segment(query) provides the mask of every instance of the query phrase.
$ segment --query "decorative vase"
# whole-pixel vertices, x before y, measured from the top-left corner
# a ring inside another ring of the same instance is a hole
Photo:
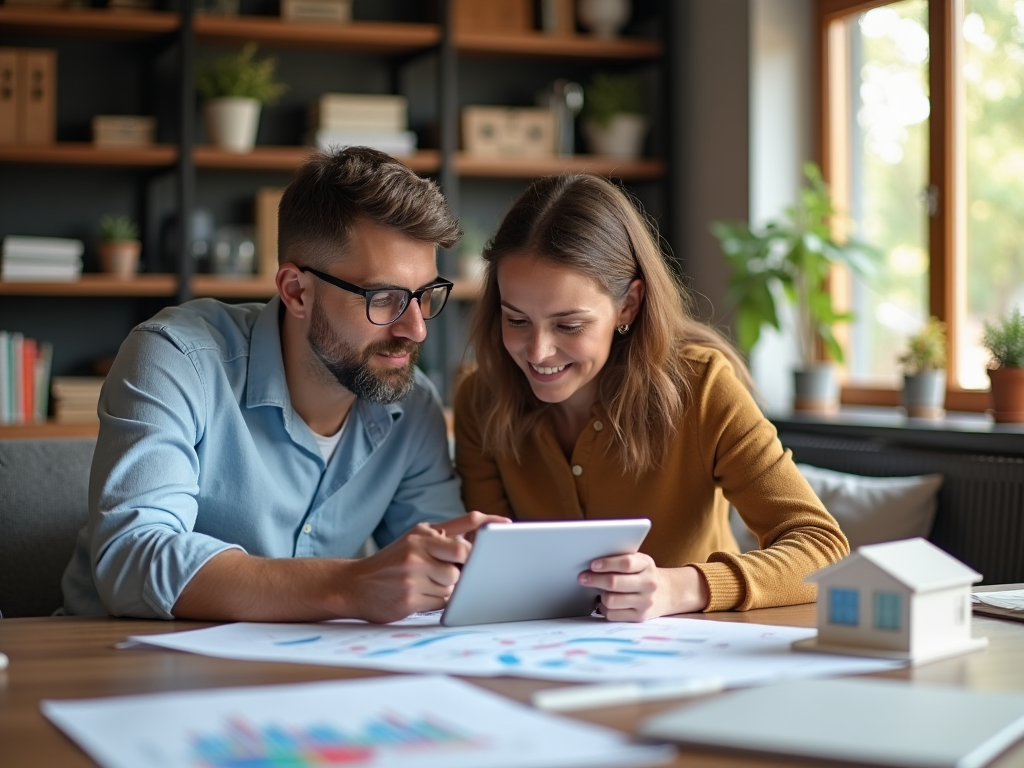
[[[621,159],[635,159],[641,155],[648,124],[647,118],[642,115],[622,113],[613,115],[607,126],[602,126],[592,120],[584,120],[582,129],[590,149],[594,154]]]
[[[834,367],[829,364],[822,364],[809,369],[794,370],[794,411],[822,414],[832,414],[837,412],[839,408],[839,396],[836,376]]]
[[[227,151],[241,153],[251,152],[255,144],[261,105],[257,99],[237,97],[227,97],[207,100],[204,105],[204,115],[209,141],[216,146]]]
[[[945,413],[944,405],[946,386],[946,370],[932,369],[922,371],[915,375],[905,375],[901,399],[908,416],[914,418],[923,418],[938,419],[944,417]]]
[[[598,37],[607,38],[616,37],[629,18],[631,11],[631,0],[579,0],[577,8],[578,19],[581,25]]]
[[[992,412],[996,423],[1024,423],[1024,368],[1014,368],[1005,367],[988,370],[991,386]]]
[[[101,269],[119,279],[132,279],[137,273],[141,248],[141,242],[137,240],[100,241],[98,247]]]

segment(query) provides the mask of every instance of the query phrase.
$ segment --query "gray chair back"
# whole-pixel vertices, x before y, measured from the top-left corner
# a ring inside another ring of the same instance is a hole
[[[87,520],[89,474],[95,443],[95,439],[18,439],[0,441],[0,614],[6,618],[49,615],[62,605],[61,578],[73,552],[77,534]]]

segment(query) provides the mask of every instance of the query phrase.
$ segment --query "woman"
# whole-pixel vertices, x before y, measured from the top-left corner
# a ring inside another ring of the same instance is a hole
[[[690,317],[685,293],[657,247],[657,238],[625,194],[608,181],[587,174],[538,179],[513,205],[483,255],[488,264],[485,289],[470,334],[479,367],[460,386],[455,403],[456,460],[467,508],[523,520],[650,518],[653,525],[640,553],[596,559],[579,581],[600,591],[602,613],[611,620],[640,621],[662,615],[705,610],[747,609],[812,601],[816,595],[805,576],[849,554],[847,539],[810,488],[749,393],[750,377],[738,355],[718,333]],[[761,550],[741,555],[728,526],[728,498],[760,541]]]

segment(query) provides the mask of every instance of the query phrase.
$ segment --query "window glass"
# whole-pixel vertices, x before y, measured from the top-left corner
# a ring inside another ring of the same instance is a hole
[[[857,317],[850,329],[848,365],[850,378],[858,383],[896,386],[898,373],[896,362],[908,335],[918,330],[928,317],[928,138],[930,107],[928,83],[929,43],[926,0],[903,0],[852,16],[848,24],[850,124],[847,157],[849,181],[847,210],[858,236],[881,249],[882,257],[874,276],[852,279],[851,307]]]
[[[876,592],[874,596],[874,625],[876,629],[899,630],[901,626],[902,598],[900,594],[892,593]]]
[[[829,588],[829,622],[835,624],[857,626],[859,622],[859,594],[857,590],[838,588]]]
[[[1020,226],[1024,218],[1024,40],[1024,3],[1019,0],[965,0],[962,27],[963,62],[959,70],[963,110],[958,119],[964,138],[963,146],[966,182],[965,199],[960,211],[966,235],[966,250],[958,261],[957,290],[956,303],[958,312],[957,379],[962,387],[984,389],[989,386],[986,370],[989,354],[979,345],[984,322],[1009,313],[1014,306],[1024,307],[1024,237]]]

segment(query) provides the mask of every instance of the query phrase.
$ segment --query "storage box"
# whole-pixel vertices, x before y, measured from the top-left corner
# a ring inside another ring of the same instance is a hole
[[[460,32],[490,32],[505,33],[528,32],[534,29],[534,13],[533,0],[450,0],[453,28]]]
[[[351,10],[352,4],[351,0],[281,0],[280,13],[282,19],[292,21],[347,23],[352,21]]]
[[[257,264],[257,274],[264,278],[273,279],[278,270],[278,209],[285,189],[272,187],[259,187],[256,194],[254,215],[256,234]]]
[[[343,130],[373,132],[404,132],[408,126],[408,99],[399,95],[352,94],[324,93],[309,108],[309,126],[313,131],[324,130]]]
[[[17,96],[20,113],[19,142],[27,144],[53,144],[56,140],[56,105],[57,51],[50,49],[31,49],[21,49],[19,86]]]
[[[467,154],[492,157],[549,157],[555,155],[556,145],[555,116],[550,110],[538,108],[466,107],[462,111],[462,127],[463,147]]]
[[[131,116],[97,115],[92,120],[92,127],[93,143],[98,147],[116,148],[149,146],[155,142],[156,124],[155,118],[144,116]]]

